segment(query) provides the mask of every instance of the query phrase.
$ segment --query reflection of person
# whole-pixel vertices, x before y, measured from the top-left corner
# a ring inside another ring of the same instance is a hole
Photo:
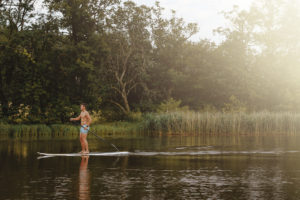
[[[90,182],[89,184],[90,175],[88,169],[88,162],[89,156],[83,156],[80,158],[82,158],[79,171],[79,199],[86,200],[86,199],[90,199]]]
[[[75,118],[70,118],[70,122],[71,121],[81,120],[80,139],[82,150],[82,151],[78,153],[89,153],[88,146],[87,138],[87,134],[89,130],[91,122],[92,121],[90,116],[86,109],[86,106],[83,102],[80,106],[81,112],[79,116]]]

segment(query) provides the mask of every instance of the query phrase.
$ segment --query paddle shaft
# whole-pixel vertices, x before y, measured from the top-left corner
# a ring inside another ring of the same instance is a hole
[[[99,136],[94,132],[92,131],[88,131],[90,132],[99,139],[108,143],[115,149],[119,152],[118,148],[113,144],[108,142],[103,138]],[[82,126],[81,126],[81,127],[85,128]]]

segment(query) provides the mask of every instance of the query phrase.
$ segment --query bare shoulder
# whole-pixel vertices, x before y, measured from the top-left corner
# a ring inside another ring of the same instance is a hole
[[[89,113],[89,112],[86,111],[87,114],[86,115],[91,121],[91,117]]]
[[[83,114],[83,116],[89,116],[89,112],[87,111],[82,112]]]
[[[80,116],[83,117],[87,114],[86,113],[85,111],[81,111]]]

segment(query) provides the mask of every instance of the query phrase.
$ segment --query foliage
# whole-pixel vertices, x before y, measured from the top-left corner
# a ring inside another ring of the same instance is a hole
[[[172,98],[168,99],[169,100],[163,102],[158,106],[157,111],[159,113],[169,112],[180,111],[188,111],[188,107],[186,106],[180,107],[181,103],[181,100],[176,101],[175,99]]]
[[[135,112],[130,112],[127,118],[128,121],[135,122],[139,122],[143,120],[143,114],[139,111]]]
[[[228,103],[224,103],[223,112],[245,112],[247,109],[244,103],[243,103],[234,96],[232,95],[229,100],[231,101]]]
[[[79,103],[86,102],[96,122],[123,120],[140,121],[144,113],[158,111],[163,113],[176,110],[208,111],[216,113],[221,111],[239,113],[265,110],[283,112],[300,111],[299,52],[299,41],[300,29],[297,23],[300,19],[298,12],[299,4],[296,0],[291,3],[286,0],[271,0],[255,1],[249,10],[240,10],[237,6],[228,12],[222,12],[230,26],[217,28],[214,32],[225,39],[218,45],[208,40],[191,41],[190,39],[199,29],[197,24],[187,23],[173,12],[169,18],[163,15],[164,10],[158,2],[152,7],[138,5],[131,1],[107,0],[46,0],[41,3],[46,13],[34,12],[38,1],[30,0],[1,0],[0,16],[0,121],[18,124],[56,124],[65,123],[72,116],[79,114]]]
[[[218,134],[235,135],[242,135],[246,134],[253,135],[260,135],[281,134],[292,135],[300,133],[300,114],[287,112],[256,112],[252,113],[236,112],[225,113],[223,112],[216,112],[212,113],[206,112],[194,112],[191,111],[187,112],[149,113],[140,118],[140,114],[137,114],[139,120],[128,122],[116,122],[96,124],[91,126],[91,130],[97,134],[105,135],[118,134],[146,133],[155,134],[179,134],[214,135]],[[63,136],[69,138],[73,138],[78,137],[79,127],[80,126],[56,124],[51,125],[39,124],[32,125],[18,124],[12,124],[0,123],[1,133],[2,136],[15,137],[28,137],[51,136]]]
[[[138,7],[133,2],[127,1],[123,6],[119,6],[109,22],[108,33],[106,38],[109,48],[109,52],[107,58],[106,68],[104,74],[107,82],[110,86],[114,95],[110,101],[114,104],[125,114],[129,114],[131,111],[128,98],[132,91],[142,84],[146,72],[146,68],[150,66],[150,59],[149,55],[151,50],[151,45],[150,34],[148,30],[151,19],[150,8],[143,6]],[[114,99],[121,99],[121,101]]]
[[[74,138],[78,137],[79,131],[79,126],[69,125],[56,124],[48,125],[42,124],[28,125],[20,124],[22,125],[6,124],[0,124],[1,132],[0,136],[7,136],[13,138],[19,138],[30,137],[30,138],[42,136],[45,137],[50,136],[63,136],[67,138]],[[130,122],[132,123],[124,122],[116,122],[112,123],[108,123],[95,125],[91,126],[91,130],[97,134],[105,135],[112,134],[116,134],[135,133],[139,131],[139,125],[136,123]],[[89,135],[93,137],[92,134]]]

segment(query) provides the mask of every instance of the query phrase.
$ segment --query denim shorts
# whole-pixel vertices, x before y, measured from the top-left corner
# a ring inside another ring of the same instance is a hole
[[[83,129],[88,126],[87,125],[83,125],[82,127],[81,125],[80,132],[80,133],[87,134],[90,128],[89,126],[87,129]]]

